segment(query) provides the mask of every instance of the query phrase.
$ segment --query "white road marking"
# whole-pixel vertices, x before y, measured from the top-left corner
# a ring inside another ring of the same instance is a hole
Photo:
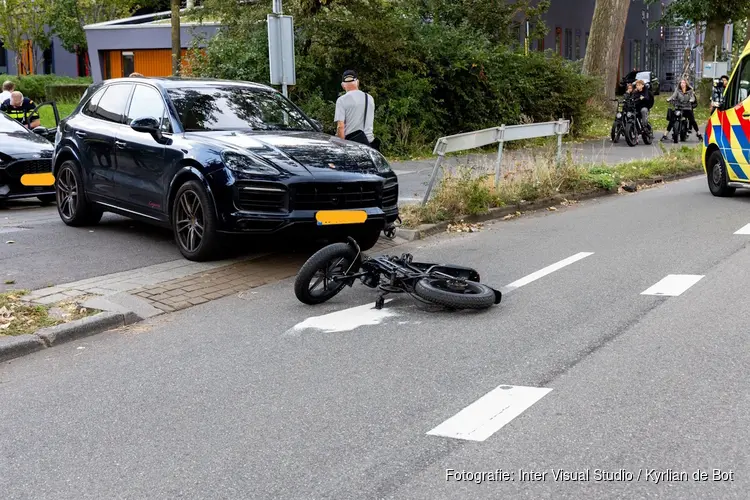
[[[678,296],[695,284],[705,276],[703,275],[667,275],[667,276],[646,290],[641,293],[641,295],[677,296]]]
[[[428,432],[428,435],[439,436],[474,441],[484,441],[527,409],[551,391],[551,388],[544,388],[501,385]]]
[[[351,331],[359,327],[369,325],[378,325],[386,318],[399,315],[393,309],[385,307],[379,310],[374,308],[374,303],[372,302],[364,305],[346,309],[323,315],[308,318],[287,331],[285,335],[293,335],[308,329],[318,330],[327,333],[334,333],[347,331]],[[394,299],[386,299],[385,304],[391,301]]]
[[[735,232],[734,234],[739,235],[750,235],[750,224],[747,224]]]
[[[593,254],[593,252],[581,252],[576,254],[528,275],[505,286],[501,291],[504,294],[521,287],[578,261]]]

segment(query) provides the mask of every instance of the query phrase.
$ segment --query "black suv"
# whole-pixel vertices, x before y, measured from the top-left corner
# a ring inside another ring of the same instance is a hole
[[[271,87],[245,82],[160,78],[120,78],[91,86],[71,115],[61,121],[55,141],[54,172],[59,215],[68,226],[97,224],[105,210],[172,228],[180,251],[189,260],[207,260],[216,255],[220,233],[275,233],[295,230],[295,237],[335,239],[353,236],[365,250],[375,245],[382,230],[392,227],[398,216],[398,180],[385,158],[377,150],[323,133],[320,124],[306,116],[298,107]],[[360,211],[358,220],[354,221],[338,224],[336,216],[340,210]]]

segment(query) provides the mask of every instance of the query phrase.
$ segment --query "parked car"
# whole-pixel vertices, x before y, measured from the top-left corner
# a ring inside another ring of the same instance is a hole
[[[625,93],[628,84],[632,84],[639,80],[643,80],[655,96],[660,94],[660,83],[658,78],[652,71],[632,71],[623,77],[622,77],[618,85],[617,92],[620,96]]]
[[[25,126],[4,113],[0,112],[0,204],[10,199],[37,197],[44,204],[53,203],[55,199],[55,190],[53,186],[43,186],[25,185],[22,181],[22,177],[27,174],[52,173],[52,162],[54,147],[51,141],[54,137],[56,128],[35,127],[32,131]],[[44,103],[36,108],[37,112],[43,107],[52,106],[57,122],[59,117],[55,103]]]
[[[385,158],[372,148],[323,133],[322,127],[276,90],[260,84],[233,81],[160,78],[118,78],[91,86],[70,116],[62,120],[55,142],[54,170],[60,218],[69,226],[97,224],[105,210],[171,228],[182,256],[193,261],[214,258],[222,233],[266,234],[292,231],[295,238],[355,238],[364,250],[374,246],[384,228],[390,228],[398,217],[398,180]],[[350,220],[342,221],[340,210],[346,210]]]

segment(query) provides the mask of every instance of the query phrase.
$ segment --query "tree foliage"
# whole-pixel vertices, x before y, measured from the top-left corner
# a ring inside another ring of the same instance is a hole
[[[53,0],[3,0],[0,4],[0,39],[5,47],[16,53],[16,63],[20,66],[24,44],[28,41],[33,41],[32,47],[34,55],[34,60],[38,65],[42,60],[39,54],[50,46],[51,41],[46,27]],[[30,72],[33,68],[21,68],[25,72]]]
[[[730,23],[743,20],[750,17],[750,3],[746,0],[725,0],[717,1],[695,0],[679,0],[668,4],[664,8],[661,23],[663,25],[671,25],[689,23],[695,24],[715,22],[722,24]],[[654,4],[662,0],[646,0],[646,4]]]
[[[536,28],[531,37],[540,37],[545,29],[540,19],[548,2],[494,0],[403,0],[399,2],[384,0],[284,0],[284,13],[294,15],[297,83],[290,90],[290,97],[332,132],[334,104],[341,91],[341,74],[346,69],[354,69],[359,73],[363,89],[372,95],[376,102],[375,131],[390,153],[407,153],[417,146],[430,144],[441,135],[506,124],[572,118],[576,132],[586,119],[585,104],[591,93],[590,81],[572,65],[551,53],[532,52],[527,56],[514,48],[518,39],[515,29],[527,19]],[[191,51],[190,69],[198,76],[238,79],[265,83],[269,81],[266,15],[270,13],[271,2],[241,3],[236,0],[207,0],[199,17],[218,18],[224,27],[212,40],[195,40],[195,46],[205,46],[205,52]]]

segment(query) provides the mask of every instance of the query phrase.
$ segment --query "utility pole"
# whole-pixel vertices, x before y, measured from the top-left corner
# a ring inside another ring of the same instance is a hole
[[[172,57],[172,72],[173,76],[179,76],[180,72],[181,58],[181,44],[180,21],[180,0],[171,0],[171,21]]]

